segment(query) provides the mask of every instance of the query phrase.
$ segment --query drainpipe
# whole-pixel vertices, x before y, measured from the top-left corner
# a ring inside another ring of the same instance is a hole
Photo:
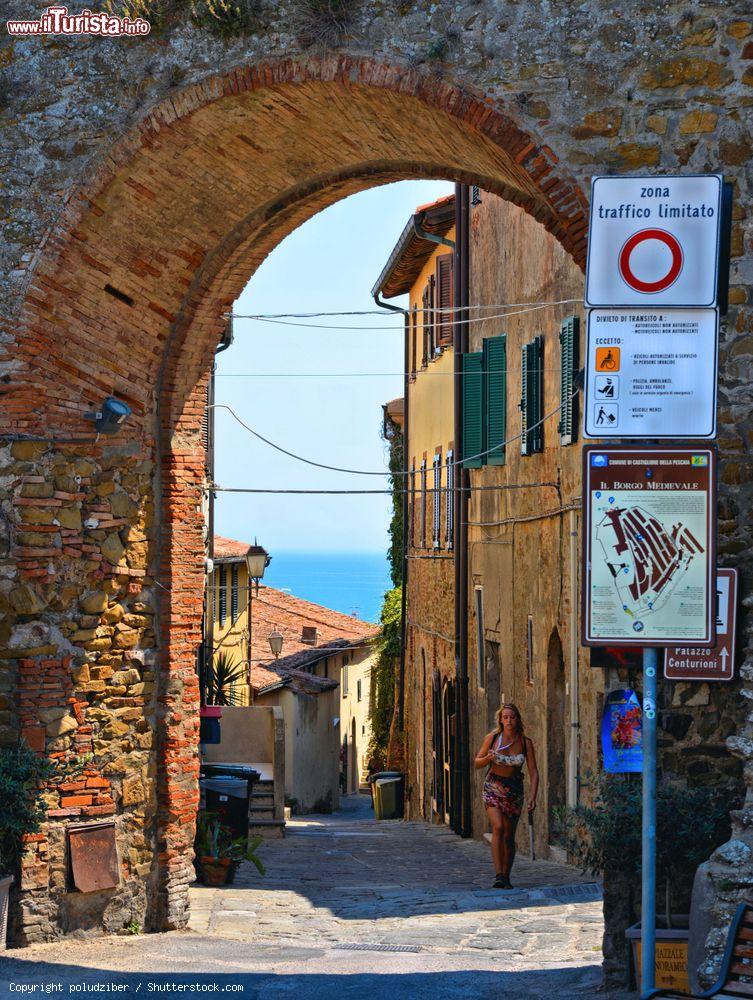
[[[215,462],[215,424],[216,356],[229,348],[233,342],[232,318],[228,324],[221,340],[216,349],[209,378],[207,397],[207,445],[205,459],[205,473],[210,483],[214,484]],[[212,622],[209,613],[208,589],[209,583],[209,573],[205,577],[205,586],[203,616],[203,649],[201,657],[200,686],[200,699],[202,706],[205,702],[207,676],[211,665],[210,659],[213,646]],[[211,488],[208,493],[207,518],[207,529],[208,535],[206,549],[208,559],[213,560],[214,554],[215,493]]]
[[[407,631],[408,544],[407,532],[408,524],[408,483],[409,401],[409,313],[402,308],[383,301],[380,296],[380,291],[376,288],[372,294],[376,305],[381,308],[401,313],[404,319],[404,389],[403,440],[402,513],[403,521],[402,544],[401,632],[401,640],[398,685],[397,720],[398,731],[402,733],[404,729],[405,669]]]
[[[570,659],[569,682],[570,708],[570,738],[568,760],[567,804],[571,809],[578,804],[579,790],[579,723],[578,612],[579,608],[577,578],[578,556],[578,519],[576,510],[570,510],[569,515],[569,526],[570,544],[569,548],[570,602]]]
[[[457,465],[455,480],[455,541],[454,580],[456,674],[458,685],[459,707],[459,780],[456,784],[460,794],[459,832],[464,838],[472,835],[468,670],[468,514],[470,475],[469,470]],[[455,188],[456,223],[455,286],[456,320],[467,319],[470,292],[469,247],[470,237],[469,214],[469,186],[459,183]],[[456,322],[454,342],[454,428],[455,454],[461,458],[463,453],[462,430],[462,373],[463,355],[468,352],[469,332],[468,323]]]

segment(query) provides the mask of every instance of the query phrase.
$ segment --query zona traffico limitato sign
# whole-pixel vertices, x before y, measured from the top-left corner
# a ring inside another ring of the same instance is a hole
[[[662,177],[596,177],[592,184],[586,284],[586,305],[590,307],[712,307],[716,305],[723,183],[721,176],[711,174]]]
[[[716,452],[710,447],[642,448],[628,446],[584,447],[583,511],[584,569],[583,580],[583,644],[588,646],[609,644],[664,647],[677,645],[712,646],[715,640],[715,595],[716,564],[714,518],[716,509]]]

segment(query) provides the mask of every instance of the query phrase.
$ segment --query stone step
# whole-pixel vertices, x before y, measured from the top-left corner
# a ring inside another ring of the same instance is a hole
[[[285,822],[281,820],[269,819],[250,819],[249,824],[249,836],[260,836],[266,839],[277,839],[285,836]]]
[[[249,807],[249,816],[255,818],[265,818],[274,819],[274,810],[272,806],[268,807],[264,806],[258,807],[253,805]]]
[[[268,805],[273,808],[274,802],[274,796],[270,794],[268,795],[260,795],[252,794],[250,801],[255,805]]]

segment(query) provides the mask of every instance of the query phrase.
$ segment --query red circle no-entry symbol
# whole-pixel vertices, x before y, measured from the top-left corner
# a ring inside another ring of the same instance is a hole
[[[657,293],[665,290],[673,284],[681,272],[683,264],[683,255],[682,248],[678,240],[672,234],[660,229],[651,228],[639,231],[630,236],[621,249],[619,256],[619,269],[621,276],[628,286],[641,293]],[[638,246],[647,241],[658,241],[664,244],[669,249],[671,256],[671,265],[664,275],[653,281],[645,281],[635,275],[631,267],[631,257],[633,252]]]

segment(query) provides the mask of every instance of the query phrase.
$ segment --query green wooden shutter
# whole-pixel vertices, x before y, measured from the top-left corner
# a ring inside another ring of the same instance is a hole
[[[483,352],[475,352],[463,355],[463,370],[462,453],[464,457],[463,464],[465,468],[480,468],[483,464],[483,457],[478,457],[484,449],[483,436]]]
[[[521,362],[521,397],[520,408],[522,413],[521,438],[521,454],[528,455],[543,451],[543,426],[541,422],[543,415],[543,337],[537,336],[533,341],[523,346]]]
[[[483,344],[485,380],[485,435],[484,450],[488,450],[485,460],[488,465],[503,465],[505,461],[506,417],[506,377],[507,373],[506,358],[506,335],[484,339]]]
[[[574,379],[579,367],[579,318],[573,315],[562,324],[560,332],[561,380],[559,433],[561,445],[568,445],[576,441],[578,436],[578,398],[574,394],[575,388]]]

